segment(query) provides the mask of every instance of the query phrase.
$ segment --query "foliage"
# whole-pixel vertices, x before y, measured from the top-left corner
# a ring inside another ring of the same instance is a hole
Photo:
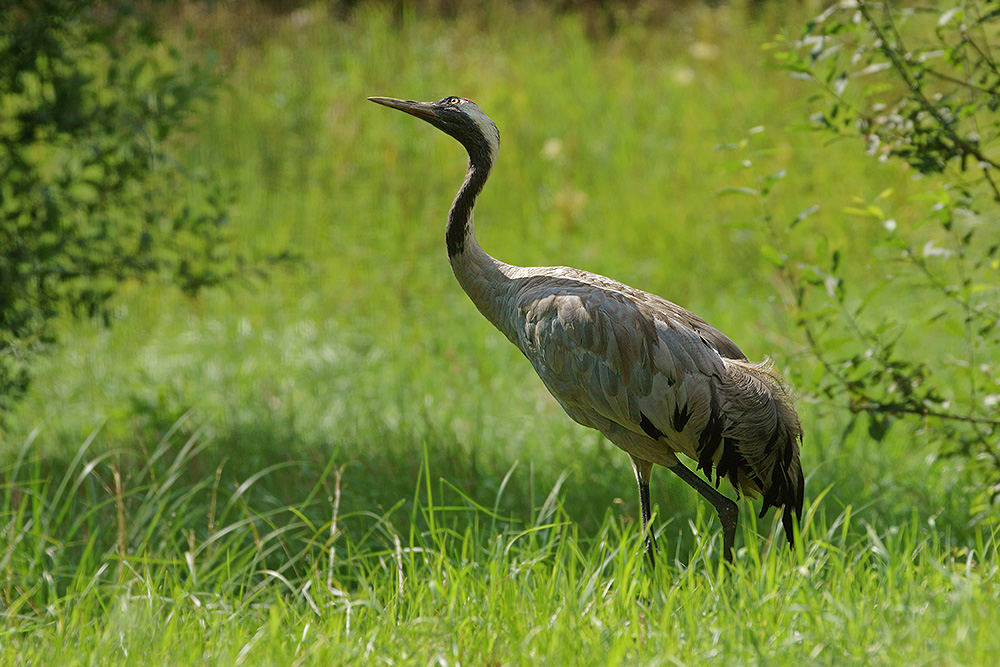
[[[819,364],[814,386],[818,394],[868,416],[870,436],[881,441],[895,421],[908,425],[916,437],[938,443],[943,454],[957,454],[977,463],[986,474],[988,496],[1000,497],[1000,274],[1000,194],[997,171],[1000,142],[1000,64],[994,51],[1000,31],[1000,4],[975,0],[937,10],[871,2],[841,2],[808,23],[800,40],[778,44],[775,61],[794,76],[813,82],[820,91],[812,100],[820,108],[809,118],[816,131],[839,138],[861,138],[869,156],[883,162],[901,162],[908,168],[919,191],[911,199],[922,211],[916,219],[895,218],[890,209],[893,190],[855,198],[842,212],[858,217],[873,228],[875,259],[862,275],[847,276],[844,268],[856,259],[805,221],[812,208],[780,230],[768,254],[787,282],[794,316]],[[776,249],[790,236],[805,232],[817,238],[813,259],[793,262]],[[916,343],[930,336],[939,342],[930,356]],[[919,300],[918,309],[907,308],[911,295]]]
[[[0,229],[0,417],[27,388],[33,356],[51,344],[56,336],[49,322],[65,311],[109,323],[113,318],[111,299],[124,283],[156,277],[173,282],[189,293],[232,277],[241,260],[229,250],[226,222],[227,196],[219,186],[188,170],[171,155],[170,141],[197,108],[212,95],[219,82],[209,66],[187,62],[177,50],[162,43],[149,22],[136,15],[130,2],[94,4],[77,0],[35,0],[25,3],[4,3],[0,13]]]

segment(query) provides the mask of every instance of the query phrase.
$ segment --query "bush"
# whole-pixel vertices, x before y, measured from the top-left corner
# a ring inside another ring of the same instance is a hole
[[[811,126],[822,134],[861,141],[872,159],[903,162],[915,175],[922,218],[898,221],[885,210],[884,195],[852,201],[844,210],[882,227],[875,254],[883,260],[865,280],[846,277],[841,250],[820,240],[814,258],[794,262],[779,251],[781,241],[809,226],[804,214],[778,232],[766,255],[780,270],[789,288],[790,306],[820,367],[812,388],[823,399],[845,404],[854,414],[866,416],[870,435],[880,441],[895,423],[908,426],[920,440],[937,443],[942,454],[962,456],[986,481],[979,499],[1000,497],[1000,282],[1000,195],[997,157],[1000,146],[1000,72],[994,51],[1000,18],[996,3],[973,0],[940,10],[867,2],[843,2],[832,6],[807,25],[801,38],[776,43],[775,62],[795,76],[814,83],[818,91]],[[933,350],[905,343],[908,329],[937,344]],[[919,302],[916,316],[902,304]]]
[[[110,299],[124,282],[154,278],[167,280],[191,293],[229,278],[239,270],[243,260],[229,251],[226,221],[227,198],[221,189],[203,177],[190,173],[169,154],[171,139],[220,83],[210,67],[186,61],[175,49],[169,49],[131,3],[93,3],[76,0],[31,0],[23,3],[4,3],[0,13],[0,256],[0,419],[27,387],[33,357],[54,342],[51,320],[64,312],[110,322]]]

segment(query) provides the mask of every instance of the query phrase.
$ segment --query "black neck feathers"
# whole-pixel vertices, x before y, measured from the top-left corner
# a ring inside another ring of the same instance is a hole
[[[480,135],[462,141],[469,153],[469,164],[465,180],[456,197],[450,210],[446,234],[446,243],[449,260],[464,252],[467,238],[471,237],[473,211],[476,200],[483,188],[492,168],[493,158],[484,137]]]

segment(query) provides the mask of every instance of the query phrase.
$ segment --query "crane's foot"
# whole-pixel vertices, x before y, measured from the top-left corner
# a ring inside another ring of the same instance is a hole
[[[650,565],[651,569],[655,569],[656,562],[655,556],[656,544],[655,539],[653,536],[651,528],[646,528],[645,547],[644,551]]]
[[[727,562],[731,563],[739,512],[737,504],[722,494],[678,461],[678,462],[668,468],[686,482],[697,491],[713,505],[717,512],[722,525],[723,537],[723,556]]]
[[[723,556],[727,562],[732,563],[733,559],[732,555],[735,539],[735,535],[738,523],[738,516],[739,512],[737,504],[734,501],[719,494],[723,501],[715,505],[717,511],[722,525],[723,533]]]

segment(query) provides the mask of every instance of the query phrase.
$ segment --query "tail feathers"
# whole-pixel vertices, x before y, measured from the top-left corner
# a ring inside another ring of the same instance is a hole
[[[760,363],[727,359],[728,381],[723,383],[724,411],[728,417],[724,435],[736,443],[743,474],[739,476],[744,491],[762,493],[763,499],[760,517],[771,507],[783,507],[783,523],[788,541],[792,545],[794,538],[792,517],[801,518],[804,492],[804,480],[799,457],[799,446],[802,436],[802,429],[790,397],[768,361]],[[720,472],[717,464],[716,473]]]
[[[794,514],[800,525],[803,505],[804,487],[804,479],[796,456],[796,465],[794,479],[794,499],[790,502],[786,501],[784,505],[783,518],[783,524],[786,536],[790,546],[794,544],[794,535],[792,514]]]
[[[759,517],[763,517],[770,507],[783,507],[782,521],[787,539],[790,545],[794,544],[793,515],[800,522],[804,499],[804,480],[796,447],[795,455],[791,463],[787,468],[776,470],[771,482],[770,487],[765,490],[764,497]]]

